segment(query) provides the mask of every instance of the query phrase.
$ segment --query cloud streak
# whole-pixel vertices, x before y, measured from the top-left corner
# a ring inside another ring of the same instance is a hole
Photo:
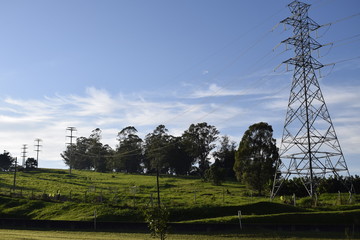
[[[202,91],[194,91],[193,96],[198,98],[191,99],[176,97],[158,100],[150,99],[133,94],[128,96],[121,93],[114,95],[109,94],[106,90],[92,87],[87,88],[84,95],[57,95],[45,97],[39,100],[27,99],[6,98],[0,101],[0,141],[3,149],[9,151],[15,156],[20,156],[22,144],[32,145],[35,138],[42,138],[44,147],[40,155],[40,167],[65,167],[60,157],[60,153],[65,149],[66,135],[65,129],[70,126],[75,126],[78,130],[78,136],[89,136],[92,130],[98,127],[103,130],[103,141],[114,148],[116,144],[116,133],[126,126],[133,125],[138,129],[141,137],[149,133],[159,124],[164,124],[173,135],[180,135],[190,124],[205,121],[217,127],[223,135],[227,134],[238,142],[248,126],[256,122],[263,121],[269,122],[273,126],[277,139],[281,138],[283,124],[287,103],[287,94],[274,89],[249,89],[246,93],[248,97],[253,94],[253,98],[242,98],[238,94],[246,94],[237,89],[225,90],[214,84]],[[327,100],[337,132],[344,145],[343,149],[352,154],[360,154],[360,150],[356,147],[360,141],[360,132],[356,132],[360,127],[360,109],[356,105],[360,100],[357,88],[327,88]],[[219,91],[224,98],[222,102],[211,98],[203,99],[215,91]],[[35,154],[29,147],[29,158]],[[42,163],[41,159],[47,160]],[[353,103],[350,107],[349,101]]]

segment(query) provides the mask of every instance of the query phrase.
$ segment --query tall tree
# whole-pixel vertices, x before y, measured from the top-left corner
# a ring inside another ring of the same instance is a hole
[[[90,141],[88,138],[84,137],[78,137],[76,143],[75,143],[71,145],[68,145],[66,150],[62,153],[61,152],[61,156],[64,160],[64,163],[69,166],[72,165],[71,168],[76,169],[81,170],[79,169],[89,170],[92,168],[93,164],[93,160],[91,156],[89,156],[89,151]],[[70,157],[71,159],[71,163],[70,162]]]
[[[215,160],[215,161],[219,161],[217,166],[224,169],[224,173],[226,178],[235,179],[235,173],[233,169],[235,161],[235,156],[236,148],[235,143],[234,141],[230,141],[229,137],[225,135],[224,137],[223,135],[220,141],[220,147],[214,152],[213,156]]]
[[[99,128],[97,128],[91,131],[93,132],[91,133],[89,138],[96,142],[100,142],[100,141],[102,137],[102,130]]]
[[[225,179],[225,170],[221,165],[219,161],[219,160],[216,159],[214,163],[210,166],[210,168],[205,171],[205,180],[210,182],[214,185],[221,185],[222,181],[226,180]]]
[[[169,169],[169,164],[168,160],[169,158],[169,153],[170,139],[171,137],[168,133],[168,131],[164,125],[160,125],[151,133],[146,135],[145,140],[145,155],[144,164],[148,172],[155,171],[153,170],[158,170],[162,173],[168,173]]]
[[[12,158],[9,152],[4,151],[4,153],[2,154],[0,154],[0,169],[3,171],[8,171],[13,164],[14,164],[15,160],[16,159]]]
[[[116,151],[116,156],[114,157],[115,163],[114,161],[115,170],[120,171],[124,171],[130,173],[138,173],[142,172],[141,162],[143,158],[142,147],[142,140],[137,134],[137,129],[132,126],[128,126],[121,130],[118,134],[117,138],[119,142]]]
[[[240,144],[235,156],[234,170],[236,174],[237,179],[257,191],[260,195],[264,189],[265,185],[271,181],[275,173],[275,162],[278,157],[278,150],[276,146],[276,141],[273,137],[273,131],[272,126],[264,122],[260,122],[250,126],[241,139]]]
[[[193,124],[190,125],[189,129],[184,132],[182,136],[188,152],[193,158],[196,163],[198,163],[198,170],[199,174],[203,177],[206,169],[208,169],[210,164],[209,157],[210,152],[217,146],[213,143],[217,140],[219,132],[213,125],[209,125],[205,122],[196,124]]]
[[[70,166],[70,156],[72,159],[71,164],[73,169],[81,169],[88,170],[92,169],[102,172],[108,170],[108,156],[111,156],[112,150],[109,145],[104,145],[100,142],[101,138],[101,131],[98,127],[92,131],[92,132],[89,138],[83,137],[78,137],[76,143],[72,145],[68,145],[66,150],[61,155],[66,165]]]
[[[33,169],[38,167],[38,163],[36,159],[32,158],[27,158],[27,160],[25,162],[25,168],[28,169]]]
[[[189,175],[191,171],[194,160],[189,154],[186,150],[185,144],[184,143],[181,137],[171,137],[169,141],[169,146],[168,150],[170,154],[169,159],[169,164],[170,172],[171,174],[182,175]]]
[[[91,157],[92,162],[91,166],[94,170],[99,172],[103,172],[107,170],[107,160],[106,155],[108,155],[107,149],[108,151],[109,145],[105,146],[101,143],[102,133],[101,128],[97,128],[92,131],[92,132],[88,139],[88,145],[87,154],[90,159]]]

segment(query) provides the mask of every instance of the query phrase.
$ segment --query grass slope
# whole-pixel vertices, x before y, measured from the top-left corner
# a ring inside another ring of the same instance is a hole
[[[156,203],[156,176],[115,173],[99,173],[88,171],[74,171],[71,175],[65,170],[38,169],[30,172],[18,172],[15,191],[11,190],[13,182],[13,173],[0,173],[0,218],[21,218],[51,220],[71,220],[92,221],[95,209],[98,221],[143,221],[142,210]],[[167,207],[170,212],[170,222],[215,222],[238,223],[237,212],[241,210],[244,223],[279,223],[294,224],[309,223],[313,224],[324,223],[330,224],[339,222],[349,224],[359,224],[360,206],[356,202],[351,205],[340,205],[341,202],[346,203],[347,195],[325,194],[319,198],[319,207],[315,209],[307,208],[308,199],[299,199],[298,204],[306,207],[296,207],[281,203],[280,198],[270,203],[268,198],[258,197],[251,197],[252,193],[244,186],[236,182],[226,182],[221,186],[214,186],[197,178],[191,177],[184,177],[162,176],[160,180],[161,198],[163,205]],[[12,199],[10,195],[18,197]]]

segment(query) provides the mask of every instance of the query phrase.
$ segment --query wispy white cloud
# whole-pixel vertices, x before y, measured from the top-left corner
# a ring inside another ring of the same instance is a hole
[[[345,155],[359,155],[360,151],[358,147],[360,143],[360,91],[360,86],[334,86],[324,85],[322,88],[326,104],[341,145]],[[282,112],[285,114],[285,110],[288,104],[287,99],[283,94],[278,95],[271,95],[265,98],[262,106],[264,107],[265,111],[271,111],[274,115]],[[279,121],[274,121],[279,123],[280,130],[282,126]],[[285,120],[285,115],[281,117]]]
[[[45,97],[39,100],[8,98],[0,102],[0,130],[3,134],[0,137],[1,147],[20,157],[21,146],[25,143],[32,144],[35,138],[42,138],[44,148],[40,158],[52,161],[61,162],[59,154],[64,150],[66,139],[66,127],[71,126],[77,127],[78,131],[78,136],[88,136],[93,128],[99,127],[103,130],[104,140],[111,141],[107,143],[114,147],[116,144],[116,133],[128,125],[133,125],[138,128],[143,136],[152,131],[158,124],[164,124],[183,131],[194,121],[206,115],[209,109],[216,109],[217,105],[203,104],[182,103],[175,99],[164,102],[156,101],[137,96],[124,96],[121,94],[114,96],[105,91],[91,87],[86,89],[85,95],[72,95],[62,96],[58,95]],[[222,109],[219,119],[230,116],[235,110],[228,107]],[[29,150],[29,156],[34,153]]]
[[[71,96],[67,99],[68,103],[76,107],[77,112],[76,110],[75,114],[81,116],[85,116],[104,115],[109,114],[115,110],[121,105],[121,102],[118,102],[117,99],[113,99],[109,94],[109,93],[104,90],[100,90],[93,87],[86,88],[86,95],[85,97],[74,95]]]
[[[325,100],[327,104],[335,105],[339,105],[340,104],[344,106],[342,107],[360,107],[360,86],[338,86],[334,87],[334,86],[330,87],[326,85],[322,87],[322,88],[324,95]],[[342,104],[346,103],[346,105]]]
[[[214,83],[211,83],[206,89],[202,89],[196,90],[189,95],[188,98],[197,98],[216,97],[237,96],[258,95],[264,94],[269,91],[264,90],[266,89],[256,88],[252,88],[234,89],[230,89],[226,87],[221,87]]]
[[[190,124],[205,121],[217,127],[224,134],[232,136],[237,142],[248,126],[256,122],[265,121],[273,125],[276,136],[279,140],[281,136],[287,103],[288,93],[269,88],[264,90],[248,89],[247,94],[252,94],[252,98],[238,98],[237,94],[246,94],[235,89],[223,89],[214,83],[202,92],[197,92],[197,96],[210,96],[215,91],[222,92],[224,99],[219,102],[217,98],[201,99],[189,99],[176,97],[158,100],[136,94],[125,95],[121,93],[112,95],[104,89],[87,88],[83,95],[57,95],[44,97],[36,100],[26,99],[6,98],[0,102],[0,140],[2,147],[17,156],[21,156],[21,145],[27,143],[31,147],[35,138],[43,138],[43,150],[39,157],[48,160],[39,166],[54,167],[64,166],[59,155],[65,149],[66,135],[65,127],[74,126],[78,129],[77,136],[89,136],[92,130],[98,127],[103,130],[103,142],[116,147],[116,133],[126,126],[133,125],[139,130],[139,134],[142,138],[160,124],[164,124],[173,135],[180,135]],[[331,114],[340,139],[344,142],[344,150],[352,154],[360,154],[360,150],[356,147],[360,141],[360,132],[356,132],[360,125],[360,109],[353,105],[348,105],[349,101],[353,103],[360,102],[357,88],[338,87],[326,89],[329,108],[332,110]],[[29,149],[29,156],[35,153]]]

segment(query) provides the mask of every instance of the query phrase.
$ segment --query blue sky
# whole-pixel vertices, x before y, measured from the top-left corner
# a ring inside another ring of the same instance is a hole
[[[65,149],[66,127],[73,126],[78,129],[77,136],[89,136],[93,129],[100,128],[103,133],[102,142],[115,147],[117,132],[129,125],[135,126],[142,138],[160,124],[164,124],[172,135],[179,136],[193,123],[206,122],[217,127],[223,135],[227,135],[238,144],[243,134],[251,124],[262,121],[268,122],[274,129],[274,135],[279,146],[285,116],[292,74],[282,62],[293,56],[293,52],[278,44],[292,35],[292,28],[277,24],[290,15],[287,5],[291,1],[279,0],[172,0],[119,0],[115,1],[75,0],[31,1],[9,0],[0,2],[0,150],[6,150],[20,159],[22,144],[28,144],[28,157],[35,157],[34,138],[43,139],[39,162],[40,167],[66,168],[59,154]],[[320,25],[331,23],[318,31],[318,43],[334,43],[312,54],[323,64],[336,63],[322,69],[318,76],[321,87],[351,174],[360,174],[360,78],[360,14],[360,0],[315,0],[304,2],[312,4],[309,14]]]

